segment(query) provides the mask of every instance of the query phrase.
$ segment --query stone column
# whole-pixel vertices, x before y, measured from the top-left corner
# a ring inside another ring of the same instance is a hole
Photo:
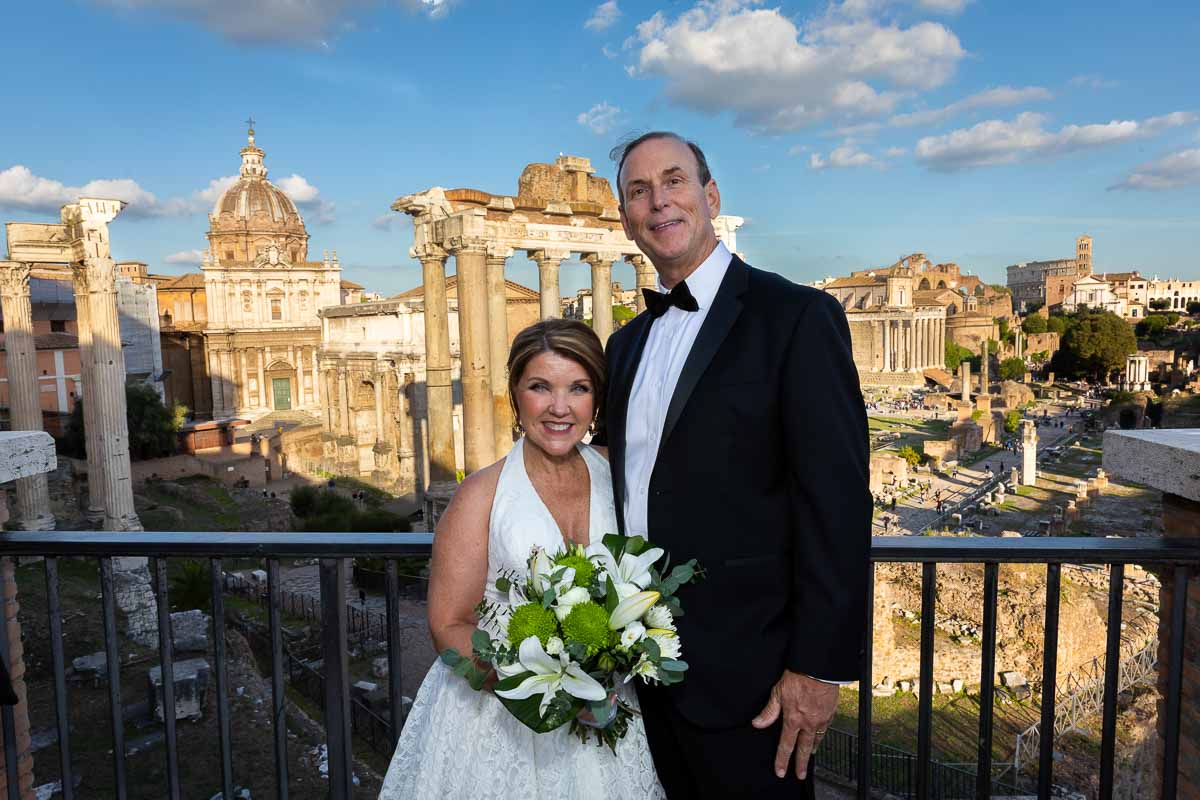
[[[328,369],[323,371],[322,378],[325,383],[325,392],[326,402],[324,407],[326,412],[326,425],[328,433],[332,436],[336,436],[336,407],[334,399],[335,395],[332,388],[333,378],[333,371]]]
[[[237,355],[240,369],[240,375],[242,391],[242,407],[249,410],[251,407],[250,393],[248,379],[248,371],[247,360],[249,356],[248,350],[244,348],[237,351]]]
[[[882,372],[888,372],[892,371],[892,357],[891,353],[892,339],[890,331],[891,327],[891,321],[885,318],[882,323],[882,335],[883,361]]]
[[[946,319],[939,319],[938,331],[937,356],[937,364],[944,369],[945,365],[946,340],[947,336],[946,327]]]
[[[262,348],[257,348],[257,372],[258,394],[258,407],[267,410],[270,408],[265,381],[265,356]]]
[[[3,311],[10,422],[10,429],[14,431],[42,431],[42,424],[36,350],[33,334],[32,315],[29,289],[30,265],[22,262],[0,261],[0,305]],[[46,474],[39,474],[16,479],[17,527],[23,530],[51,530],[55,527],[50,505]]]
[[[960,364],[961,402],[966,403],[970,403],[970,388],[971,370],[969,362],[963,360]]]
[[[76,283],[83,283],[89,296],[92,337],[91,355],[93,374],[93,389],[86,395],[96,405],[94,417],[104,441],[104,469],[105,529],[112,531],[141,531],[142,527],[135,511],[132,488],[125,386],[125,369],[121,345],[116,299],[115,265],[109,251],[108,224],[126,204],[120,201],[86,198],[63,207],[63,220],[67,227],[76,259],[72,265]]]
[[[77,401],[82,404],[85,433],[85,443],[88,468],[88,499],[85,514],[87,520],[94,525],[101,525],[105,517],[103,466],[103,442],[99,434],[99,424],[94,420],[95,404],[86,398],[93,392],[94,383],[92,367],[91,348],[92,337],[90,319],[90,304],[87,292],[77,282],[73,288],[76,306],[82,390]],[[218,417],[218,412],[220,377],[214,365],[210,365],[214,419]],[[210,355],[206,349],[206,356]]]
[[[989,393],[989,364],[988,341],[986,338],[981,344],[981,361],[980,384],[980,393],[985,395]]]
[[[302,360],[303,353],[301,348],[297,348],[293,346],[289,346],[289,356],[294,366],[297,385],[295,405],[298,407],[305,405],[304,398],[304,390]]]
[[[558,274],[561,261],[569,256],[569,252],[535,250],[528,251],[529,257],[537,263],[539,271],[540,309],[541,319],[561,318],[561,300]],[[461,313],[461,297],[460,299],[460,315]]]
[[[489,245],[487,260],[487,283],[491,389],[494,443],[494,458],[506,456],[513,444],[513,414],[508,396],[507,364],[509,335],[507,309],[507,289],[504,275],[506,259],[512,255],[512,250]]]
[[[599,337],[602,344],[606,344],[613,331],[612,308],[612,263],[617,258],[615,254],[594,253],[585,255],[584,260],[591,265],[592,291],[592,308],[593,329]]]
[[[321,403],[321,396],[319,388],[320,380],[320,374],[318,370],[318,347],[314,345],[311,349],[311,366],[312,386],[312,396],[313,404],[319,407]]]
[[[351,415],[348,386],[348,376],[346,368],[343,364],[337,369],[336,378],[340,404],[339,427],[338,434],[344,439],[348,439],[350,432],[349,419]],[[339,441],[340,445],[350,444],[350,442]]]
[[[1022,421],[1022,455],[1021,484],[1029,486],[1036,485],[1036,452],[1038,439],[1035,422],[1027,419]]]
[[[487,289],[487,255],[485,241],[465,238],[450,248],[456,262],[461,358],[461,381],[463,402],[464,462],[465,473],[470,474],[494,462],[495,441],[490,373],[490,354]]]
[[[400,386],[396,419],[399,432],[398,441],[398,450],[399,472],[398,481],[401,494],[420,491],[418,484],[413,414],[412,407],[413,377],[412,373],[406,373]]]
[[[456,469],[453,429],[453,403],[445,270],[446,252],[436,245],[426,244],[423,249],[414,253],[423,265],[424,319],[426,354],[426,404],[427,408],[430,469],[430,483],[454,484]]]
[[[377,370],[373,377],[373,383],[375,399],[375,416],[376,434],[375,438],[376,444],[386,443],[383,424],[384,419],[383,398],[383,382],[385,378],[383,371]]]
[[[633,266],[635,270],[636,302],[637,314],[645,311],[646,307],[643,289],[657,290],[657,274],[655,269],[646,257],[642,255],[627,256],[625,260]]]
[[[917,368],[922,369],[928,366],[928,320],[924,318],[917,318],[918,346],[917,350],[918,358]]]

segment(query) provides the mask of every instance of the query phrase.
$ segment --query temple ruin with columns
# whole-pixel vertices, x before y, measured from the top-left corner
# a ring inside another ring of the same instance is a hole
[[[597,176],[588,158],[560,155],[553,164],[528,164],[518,178],[516,195],[495,194],[475,189],[432,188],[400,197],[391,208],[413,217],[414,244],[409,254],[423,263],[423,326],[426,361],[425,393],[428,408],[429,492],[434,510],[454,487],[455,463],[449,312],[446,288],[446,260],[454,257],[461,360],[463,464],[467,474],[493,462],[511,448],[513,423],[505,372],[509,335],[504,273],[506,260],[522,252],[539,266],[540,319],[561,316],[560,264],[576,255],[590,269],[593,304],[598,309],[612,306],[612,264],[623,259],[634,267],[637,289],[656,286],[653,266],[622,231],[616,199],[607,180]],[[736,252],[736,231],[744,221],[736,216],[719,216],[713,221],[717,236]],[[603,342],[612,334],[611,314],[594,314],[594,327]]]

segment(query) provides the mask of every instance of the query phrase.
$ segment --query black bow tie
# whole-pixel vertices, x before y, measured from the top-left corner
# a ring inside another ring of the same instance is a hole
[[[660,317],[672,306],[678,307],[681,311],[694,312],[699,310],[698,304],[688,288],[685,281],[680,281],[669,293],[661,293],[648,288],[642,289],[647,309],[655,320]]]

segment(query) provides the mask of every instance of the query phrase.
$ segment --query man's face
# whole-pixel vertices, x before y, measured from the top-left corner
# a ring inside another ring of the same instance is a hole
[[[720,197],[715,181],[701,185],[696,157],[687,145],[670,137],[645,141],[628,155],[621,173],[623,203],[619,212],[625,232],[659,270],[688,271],[699,265],[715,247],[716,236],[711,222],[720,212]]]

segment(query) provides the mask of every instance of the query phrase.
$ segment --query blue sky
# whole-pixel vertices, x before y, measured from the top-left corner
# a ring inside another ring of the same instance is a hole
[[[1077,234],[1094,236],[1097,269],[1200,277],[1200,7],[1193,3],[1043,3],[990,0],[847,0],[833,3],[671,2],[538,3],[467,0],[79,0],[72,2],[5,2],[4,28],[25,33],[6,40],[5,125],[0,126],[0,220],[53,221],[59,204],[82,188],[132,202],[113,227],[114,254],[171,274],[196,269],[216,180],[236,174],[248,115],[253,115],[271,179],[294,193],[309,226],[311,258],[336,248],[346,277],[388,295],[418,284],[420,269],[407,255],[412,230],[387,208],[397,196],[437,185],[513,194],[521,167],[565,153],[586,156],[610,179],[609,148],[631,129],[670,128],[697,140],[707,151],[727,212],[747,218],[738,245],[751,263],[805,281],[888,263],[917,250],[1001,282],[1007,263],[1072,255]],[[508,276],[536,287],[536,269],[525,258],[513,258]],[[588,284],[586,266],[563,269],[564,293]],[[632,269],[620,266],[615,277],[632,285]]]

